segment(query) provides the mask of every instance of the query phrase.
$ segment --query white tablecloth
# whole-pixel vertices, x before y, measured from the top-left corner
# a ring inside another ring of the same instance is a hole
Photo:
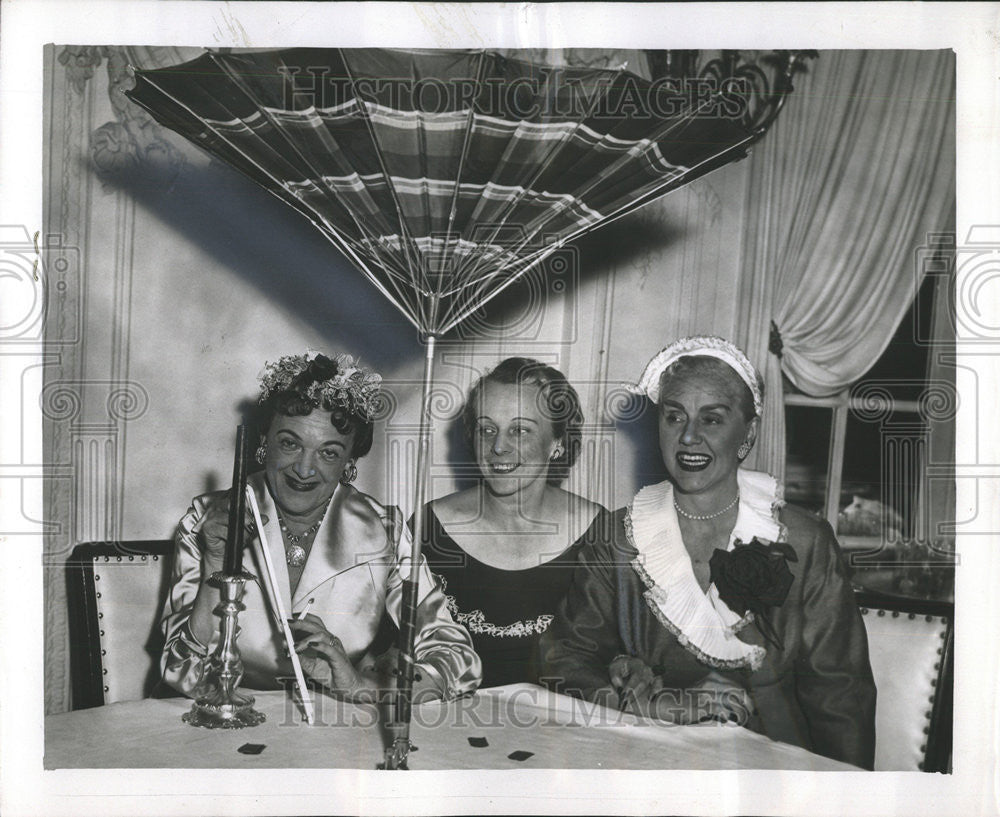
[[[472,697],[415,707],[410,741],[418,748],[410,754],[409,767],[415,770],[553,768],[576,769],[743,769],[856,770],[850,766],[733,726],[707,725],[686,727],[670,726],[634,717],[524,684],[483,690]],[[211,730],[189,726],[180,719],[192,703],[187,699],[144,700],[49,716],[45,723],[45,768],[340,768],[373,769],[382,761],[384,740],[377,707],[341,703],[328,697],[317,700],[317,723],[306,725],[296,704],[282,691],[256,694],[256,708],[268,717],[260,726],[239,730]],[[244,754],[237,750],[248,743],[265,746],[259,754]],[[523,761],[509,757],[514,752],[531,753]]]

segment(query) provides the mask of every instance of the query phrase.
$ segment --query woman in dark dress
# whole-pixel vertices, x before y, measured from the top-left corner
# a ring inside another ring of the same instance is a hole
[[[560,487],[579,453],[583,418],[577,393],[558,370],[528,358],[508,358],[474,384],[463,409],[464,431],[481,475],[477,485],[430,502],[424,515],[423,553],[432,572],[439,578],[451,615],[471,632],[474,646],[483,663],[483,687],[538,681],[537,642],[552,620],[557,605],[568,588],[577,553],[584,542],[595,538],[594,526],[601,507]]]
[[[707,720],[733,721],[778,740],[869,769],[873,766],[875,694],[864,626],[856,606],[838,544],[828,523],[782,501],[781,487],[772,476],[740,467],[754,444],[763,404],[763,386],[757,371],[735,346],[719,338],[695,337],[673,343],[650,361],[638,387],[658,408],[660,449],[669,480],[642,489],[627,507],[613,513],[613,531],[607,540],[584,548],[571,590],[541,645],[544,676],[562,691],[673,723],[687,724]]]

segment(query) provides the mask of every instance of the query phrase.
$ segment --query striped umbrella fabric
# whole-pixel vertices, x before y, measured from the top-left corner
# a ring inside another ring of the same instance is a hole
[[[158,120],[236,168],[310,219],[424,335],[442,335],[563,243],[743,155],[758,135],[747,116],[744,101],[723,81],[694,94],[677,82],[654,82],[624,71],[539,65],[484,51],[439,51],[293,49],[236,53],[209,53],[176,67],[136,72],[136,86],[128,95]]]

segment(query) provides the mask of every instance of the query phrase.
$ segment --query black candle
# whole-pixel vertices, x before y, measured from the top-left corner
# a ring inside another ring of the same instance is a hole
[[[240,424],[237,428],[237,434],[232,487],[230,497],[228,528],[223,570],[228,575],[241,574],[244,540],[244,523],[245,519],[248,451],[248,438],[246,424]]]

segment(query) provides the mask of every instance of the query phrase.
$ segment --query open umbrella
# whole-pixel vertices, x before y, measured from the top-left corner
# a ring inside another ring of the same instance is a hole
[[[763,70],[728,51],[698,67],[698,52],[650,52],[650,62],[660,74],[651,80],[620,70],[547,66],[485,51],[350,49],[292,49],[206,54],[178,66],[135,73],[136,85],[127,95],[161,122],[236,168],[309,219],[409,319],[427,343],[417,465],[414,530],[421,531],[429,431],[429,406],[435,341],[565,243],[744,155],[773,122],[807,53],[777,52],[772,58],[773,88]],[[412,575],[404,582],[394,742],[387,754],[387,767],[406,766],[420,537],[415,535]]]

